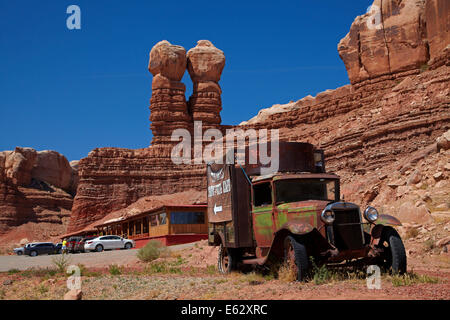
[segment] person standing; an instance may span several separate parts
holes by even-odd
[[[67,243],[66,238],[64,238],[62,244],[62,251],[63,253],[67,253]]]

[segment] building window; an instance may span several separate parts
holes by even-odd
[[[128,231],[129,230],[128,232],[129,236],[135,235],[134,234],[134,221],[130,221],[132,222],[129,222],[129,227]]]
[[[150,223],[151,227],[153,227],[157,226],[157,215],[155,214],[151,215],[150,216]]]
[[[143,220],[143,233],[148,233],[148,225],[149,227],[148,217],[144,217]]]
[[[161,212],[163,213],[160,213],[158,217],[159,217],[159,225],[165,225],[167,222],[167,216],[166,212]]]
[[[171,212],[171,223],[174,224],[204,224],[205,221],[204,212],[183,212],[179,211],[181,212]]]
[[[141,227],[142,219],[138,219],[140,220],[135,221],[136,227],[136,235],[141,234],[141,230],[142,232]]]

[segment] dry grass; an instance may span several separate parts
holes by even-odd
[[[278,273],[278,279],[283,282],[292,282],[297,280],[297,277],[296,266],[288,262],[286,262],[280,266]]]
[[[390,279],[394,287],[405,286],[410,286],[412,285],[424,283],[435,284],[439,282],[439,279],[437,278],[426,275],[419,275],[413,272],[412,272],[401,275],[396,275],[390,276]]]
[[[406,233],[405,236],[406,239],[411,239],[417,237],[419,234],[419,232],[417,228],[413,228],[409,229]]]

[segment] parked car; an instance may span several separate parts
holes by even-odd
[[[61,254],[62,252],[62,243],[60,242],[61,243],[57,243],[55,246],[55,254]]]
[[[31,256],[35,256],[45,254],[53,254],[55,253],[56,245],[50,242],[42,242],[40,243],[33,243],[28,245],[24,247],[24,254]]]
[[[23,247],[14,248],[13,251],[15,254],[19,255],[23,255],[25,251],[25,247],[35,244],[33,243],[29,243],[27,244]]]
[[[94,239],[99,236],[88,236],[90,237],[85,237],[75,243],[74,250],[74,252],[85,252],[85,248],[84,248],[86,241],[88,241]]]
[[[135,247],[135,242],[132,240],[113,235],[103,235],[105,236],[100,236],[90,240],[86,241],[84,247],[85,251],[95,251],[100,252],[104,250],[119,249],[130,249]]]
[[[82,240],[84,238],[80,236],[71,236],[73,237],[69,237],[69,239],[67,241],[67,245],[66,245],[68,254],[69,253],[73,253],[77,252],[75,250],[76,243]]]
[[[20,247],[18,248],[14,248],[13,251],[15,254],[19,255],[19,256],[24,254],[24,247]]]

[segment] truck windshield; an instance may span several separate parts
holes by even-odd
[[[292,179],[280,180],[275,182],[276,196],[276,204],[295,202],[309,200],[314,200],[337,201],[339,197],[337,193],[337,180],[331,179],[324,179]]]

